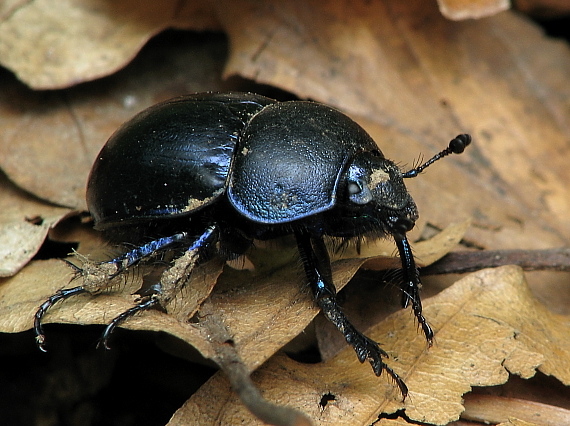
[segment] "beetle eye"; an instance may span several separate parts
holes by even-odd
[[[369,188],[359,180],[350,180],[347,188],[349,196],[350,201],[357,204],[363,205],[369,203],[372,199],[372,194]]]
[[[350,195],[354,195],[359,193],[362,191],[362,187],[355,182],[350,182],[348,186],[348,191]]]
[[[409,219],[405,218],[400,218],[395,222],[394,227],[395,229],[403,234],[410,231],[414,228],[415,224],[415,222]]]

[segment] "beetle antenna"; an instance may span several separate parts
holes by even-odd
[[[411,178],[415,177],[419,174],[425,169],[436,161],[444,157],[453,153],[458,154],[462,153],[466,147],[470,144],[472,139],[469,134],[460,134],[450,141],[448,147],[421,165],[414,168],[402,174],[402,178]]]
[[[411,168],[415,169],[420,166],[420,165],[424,163],[424,156],[420,153],[417,159],[415,161],[414,159],[413,167]]]

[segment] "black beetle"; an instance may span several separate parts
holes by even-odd
[[[97,229],[103,231],[110,240],[137,246],[122,255],[97,265],[100,273],[94,275],[76,267],[85,282],[81,286],[59,291],[42,304],[35,315],[35,331],[38,344],[43,350],[44,339],[41,318],[56,301],[84,292],[95,294],[105,289],[110,280],[140,261],[182,244],[198,261],[214,250],[228,257],[243,254],[255,239],[266,240],[294,233],[314,299],[325,315],[342,333],[361,361],[369,360],[376,375],[386,370],[406,397],[407,388],[403,381],[383,360],[387,355],[376,343],[354,328],[338,306],[329,257],[323,236],[351,239],[393,237],[399,250],[403,269],[401,279],[404,307],[410,305],[430,345],[434,334],[423,315],[419,293],[420,279],[406,233],[412,229],[418,217],[416,205],[406,189],[402,179],[416,176],[431,163],[451,153],[461,153],[472,139],[464,133],[452,140],[447,148],[422,165],[405,172],[385,157],[370,136],[355,122],[337,110],[318,103],[301,101],[280,102],[251,93],[202,93],[176,98],[148,108],[123,125],[109,140],[96,159],[87,185],[87,203]],[[180,285],[164,285],[161,279],[139,303],[110,322],[102,337],[104,345],[115,327],[134,313],[156,306],[164,307],[180,289]]]

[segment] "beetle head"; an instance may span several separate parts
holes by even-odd
[[[377,152],[362,152],[354,157],[346,172],[346,195],[348,199],[343,203],[348,203],[353,211],[361,211],[360,216],[369,217],[376,226],[393,235],[403,235],[413,228],[418,217],[417,207],[407,190],[403,180],[403,173],[397,165]]]

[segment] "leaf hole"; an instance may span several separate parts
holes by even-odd
[[[320,407],[324,410],[328,404],[329,402],[336,401],[336,396],[333,394],[329,392],[328,392],[324,394],[323,395],[319,403]]]

